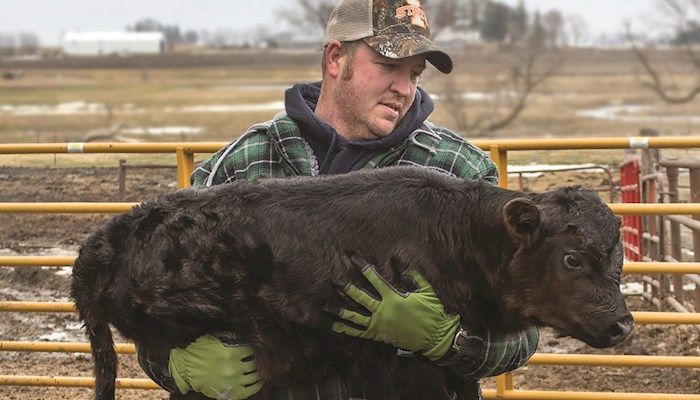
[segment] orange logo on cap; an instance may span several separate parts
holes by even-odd
[[[405,0],[408,5],[399,7],[396,10],[396,18],[400,20],[405,17],[410,16],[411,18],[411,24],[418,26],[425,29],[428,25],[427,15],[422,8],[419,0]]]

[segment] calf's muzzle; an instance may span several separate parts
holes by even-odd
[[[622,342],[631,332],[633,328],[633,320],[631,315],[627,315],[616,322],[608,329],[608,337],[609,347]]]

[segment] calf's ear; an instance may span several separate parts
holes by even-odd
[[[504,221],[510,233],[517,239],[529,245],[533,244],[539,238],[541,222],[541,216],[540,211],[532,201],[526,198],[517,198],[508,202],[505,206],[503,212]]]

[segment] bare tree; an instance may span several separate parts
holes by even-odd
[[[318,33],[323,32],[332,12],[336,2],[335,0],[295,0],[296,7],[292,9],[288,8],[279,11],[278,15],[281,19],[285,20],[295,29],[308,33]]]
[[[680,104],[690,102],[700,94],[700,49],[697,44],[690,41],[676,43],[681,47],[695,74],[696,82],[692,85],[677,85],[667,74],[663,74],[652,61],[649,52],[638,45],[629,25],[627,25],[626,32],[628,41],[634,54],[644,70],[646,79],[642,81],[643,85],[649,88],[661,99],[670,104]],[[700,16],[700,0],[659,0],[658,9],[678,35],[688,31],[689,27],[698,23],[692,19]]]
[[[0,33],[0,56],[11,56],[15,54],[17,45],[15,36],[13,34],[5,33]]]
[[[503,43],[508,36],[511,25],[511,10],[508,5],[498,2],[487,2],[484,10],[484,14],[479,27],[479,32],[482,39],[490,42]]]
[[[522,44],[528,35],[529,25],[528,14],[523,1],[524,0],[520,0],[515,9],[512,10],[510,14],[508,30],[508,40],[509,44],[514,45]]]
[[[468,114],[462,86],[456,82],[455,73],[446,78],[446,84],[442,96],[443,105],[454,119],[457,129],[464,133],[474,136],[484,136],[511,124],[524,110],[533,91],[543,82],[556,73],[563,62],[563,57],[554,52],[550,52],[543,44],[543,33],[536,29],[527,40],[523,40],[523,44],[509,50],[510,61],[507,81],[500,84],[492,97],[493,102],[487,112],[473,118]],[[429,23],[433,40],[448,28],[457,28],[464,25],[463,17],[471,18],[473,24],[478,20],[480,11],[486,3],[476,0],[423,0],[421,2],[431,19]],[[279,15],[294,26],[303,27],[308,31],[322,32],[337,0],[296,0],[297,8],[293,10],[285,10]],[[528,18],[523,6],[522,13]],[[508,10],[506,5],[503,10]]]
[[[590,31],[588,25],[581,15],[577,14],[571,14],[566,17],[566,25],[565,29],[567,33],[567,36],[570,40],[569,44],[574,46],[578,46],[587,40],[590,34]]]
[[[458,18],[459,15],[458,8],[465,5],[461,4],[458,0],[431,0],[429,1],[423,0],[423,3],[430,18],[431,18],[430,23],[431,36],[434,38],[438,37],[443,31],[449,28],[453,28],[461,22]]]
[[[241,46],[246,41],[241,37],[240,33],[230,29],[219,29],[213,32],[212,32],[207,35],[207,44],[219,48],[223,48],[237,46]]]
[[[17,42],[19,50],[21,54],[29,55],[38,54],[40,47],[40,41],[38,35],[34,33],[30,32],[20,32],[17,36]]]
[[[323,32],[332,12],[338,0],[295,0],[296,6],[294,9],[283,9],[278,14],[281,18],[285,20],[294,28],[309,33],[318,33]],[[455,26],[458,21],[458,12],[459,0],[423,0],[421,2],[427,13],[430,18],[430,24],[431,34],[433,38],[437,37],[441,32],[448,28]]]
[[[562,13],[558,10],[554,9],[545,13],[542,17],[542,22],[545,29],[545,36],[549,46],[552,47],[557,47],[565,42],[565,21]]]
[[[531,39],[527,45],[511,49],[509,54],[508,71],[505,80],[492,85],[496,87],[486,98],[491,101],[483,112],[477,113],[470,113],[466,97],[459,90],[460,85],[454,83],[455,76],[447,77],[444,88],[442,103],[454,120],[455,126],[460,132],[472,137],[478,137],[489,136],[494,132],[502,129],[514,122],[526,108],[530,97],[537,87],[556,73],[564,62],[564,57],[558,52],[549,50]]]

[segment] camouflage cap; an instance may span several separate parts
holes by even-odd
[[[425,54],[427,60],[443,73],[451,72],[453,65],[451,57],[433,42],[430,36],[429,26],[427,16],[421,5],[419,0],[341,0],[334,9],[328,22],[324,36],[324,46],[334,40],[343,41],[353,41],[361,39],[381,55],[394,59],[400,59],[419,54]]]

